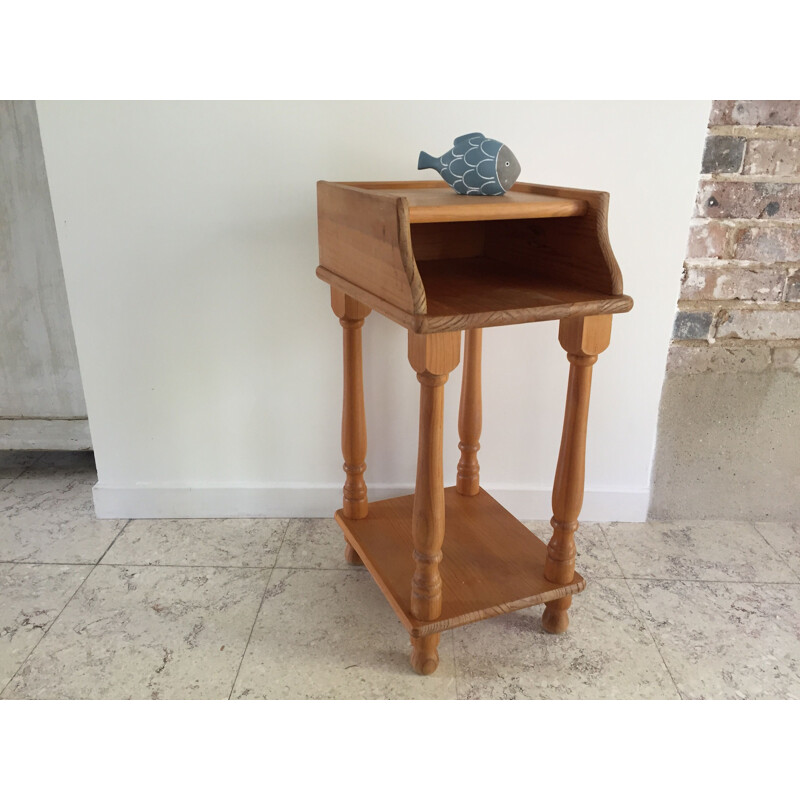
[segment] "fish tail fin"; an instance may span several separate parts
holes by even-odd
[[[418,170],[431,168],[439,170],[439,160],[424,151],[420,151],[418,163]]]

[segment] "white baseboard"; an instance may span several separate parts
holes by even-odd
[[[98,483],[93,490],[95,509],[98,518],[196,518],[273,517],[326,518],[341,506],[341,485],[318,485],[300,484],[247,487],[180,487],[156,486],[111,487]],[[647,489],[632,490],[586,489],[580,520],[585,521],[646,521],[649,493]],[[494,486],[487,484],[486,490],[520,520],[548,520],[552,514],[550,489],[519,486]],[[368,485],[369,500],[375,501],[413,492],[412,485]]]

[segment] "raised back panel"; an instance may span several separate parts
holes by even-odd
[[[609,242],[607,224],[609,193],[529,184],[516,184],[513,189],[542,195],[567,196],[584,200],[587,206],[585,215],[544,220],[507,221],[488,222],[486,230],[486,252],[508,263],[528,263],[537,275],[569,283],[575,286],[615,295],[623,294],[622,276]]]
[[[487,223],[485,252],[488,257],[525,269],[533,279],[544,279],[614,295],[611,273],[599,257],[596,240],[586,236],[586,228],[574,219],[505,221]]]
[[[469,258],[483,255],[485,233],[484,222],[449,222],[445,223],[411,223],[411,239],[414,256],[417,262],[453,258]]]

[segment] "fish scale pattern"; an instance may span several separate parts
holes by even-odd
[[[496,159],[502,143],[477,134],[455,144],[453,148],[442,156],[439,160],[442,166],[440,174],[459,194],[501,195],[505,192],[497,180]]]

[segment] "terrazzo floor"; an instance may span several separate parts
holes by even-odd
[[[365,569],[344,563],[342,534],[332,520],[242,519],[220,520],[95,520],[90,489],[97,479],[91,454],[50,453],[34,454],[0,453],[0,699],[101,699],[150,698],[505,699],[759,699],[800,697],[800,530],[790,525],[734,522],[623,523],[582,525],[577,536],[579,570],[588,580],[587,590],[574,599],[568,633],[558,637],[543,632],[539,606],[444,632],[440,646],[440,665],[434,676],[419,677],[410,669],[408,636]],[[543,539],[549,535],[546,521],[528,524]]]

